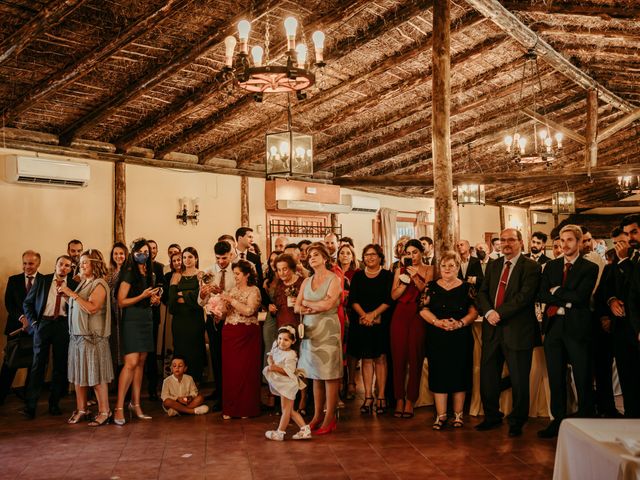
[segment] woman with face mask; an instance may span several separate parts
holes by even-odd
[[[151,306],[160,304],[160,288],[155,288],[150,253],[150,248],[146,240],[142,238],[134,241],[131,247],[131,252],[122,268],[122,272],[120,276],[117,297],[118,305],[122,310],[121,344],[124,364],[119,377],[117,402],[114,411],[114,424],[125,425],[124,410],[124,400],[127,392],[132,386],[131,401],[128,407],[130,414],[130,419],[134,415],[139,419],[147,420],[152,418],[143,413],[140,406],[140,396],[144,365],[148,352],[155,351],[153,332],[153,324]]]

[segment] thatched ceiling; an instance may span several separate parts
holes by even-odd
[[[18,130],[52,134],[51,141],[62,146],[79,145],[82,139],[113,144],[121,153],[137,147],[151,149],[158,160],[173,151],[196,155],[203,166],[215,158],[235,159],[240,169],[254,169],[263,164],[264,133],[285,128],[287,95],[268,96],[259,105],[232,84],[222,72],[225,36],[232,33],[239,18],[253,19],[251,44],[263,44],[268,30],[271,59],[282,58],[285,44],[282,19],[291,14],[300,19],[307,39],[316,28],[326,31],[325,67],[316,72],[317,80],[304,101],[292,101],[294,128],[315,135],[315,170],[329,170],[336,176],[431,174],[432,1],[355,0],[259,1],[183,0],[1,0],[0,5],[0,109],[3,113],[3,126]],[[518,119],[531,127],[533,121],[519,113],[520,106],[532,107],[527,95],[521,103],[520,81],[526,48],[462,0],[451,3],[451,136],[454,173],[520,171],[505,158],[502,139]],[[549,1],[501,1],[508,10],[568,60],[628,105],[625,112],[601,100],[598,105],[600,131],[640,105],[640,6],[634,0]],[[538,96],[537,112],[585,136],[586,91],[539,58],[542,94]],[[598,178],[593,182],[564,182],[560,174],[557,182],[487,185],[488,200],[516,203],[548,203],[552,191],[574,189],[579,202],[616,200],[615,178]],[[638,122],[633,122],[599,144],[598,166],[634,163],[640,149]],[[565,137],[564,156],[550,170],[583,167],[585,146]],[[431,193],[429,187],[366,187],[371,190],[414,196]],[[540,165],[525,170],[545,170]]]

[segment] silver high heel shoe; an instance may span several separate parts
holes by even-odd
[[[115,407],[114,410],[113,423],[116,425],[121,426],[125,425],[126,421],[124,417],[124,411],[123,413],[123,417],[124,418],[120,419],[115,418],[115,412],[119,411],[119,410],[123,411],[124,409],[121,407]]]
[[[152,417],[143,413],[138,414],[136,411],[136,408],[140,408],[140,404],[135,404],[135,405],[131,403],[130,402],[128,406],[130,419],[135,415],[138,419],[143,420],[148,420],[152,419]]]

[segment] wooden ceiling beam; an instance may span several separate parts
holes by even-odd
[[[139,36],[147,32],[188,3],[191,0],[167,0],[164,6],[153,10],[149,15],[140,18],[118,34],[112,41],[95,49],[78,61],[73,63],[49,76],[37,85],[32,87],[21,96],[4,108],[3,115],[5,124],[10,124],[15,117],[28,110],[48,96],[69,86],[83,77],[104,61],[123,47],[131,42]]]
[[[383,33],[400,25],[424,10],[430,8],[432,4],[431,0],[420,0],[419,2],[409,4],[398,10],[391,12],[386,16],[380,18],[359,36],[355,40],[351,37],[343,39],[337,43],[335,47],[324,54],[327,61],[333,58],[339,58],[361,47]],[[207,118],[196,122],[170,142],[162,145],[157,151],[158,155],[162,156],[170,151],[177,149],[193,140],[203,132],[207,131],[215,125],[218,114],[217,112]],[[314,20],[306,24],[305,28],[311,31],[338,21],[343,14],[343,10],[337,9],[329,14]],[[274,56],[276,58],[284,54],[286,50],[283,44]],[[203,164],[209,156],[202,155],[199,159],[199,163]],[[180,112],[185,109],[180,105],[176,105],[173,110]],[[190,104],[198,105],[203,99],[198,102],[190,100]],[[254,102],[241,102],[242,105],[249,105]],[[198,97],[202,95],[197,93],[193,96]],[[249,99],[253,97],[247,95]]]
[[[192,110],[199,108],[214,94],[221,90],[212,89],[212,85],[222,85],[225,79],[225,74],[221,71],[215,74],[214,82],[209,82],[172,103],[170,107],[164,111],[155,112],[150,115],[137,126],[129,130],[113,141],[123,150],[144,140],[154,133],[174,124]],[[161,147],[162,151],[167,152],[173,150],[195,138],[201,132],[206,131],[214,125],[215,120],[221,117],[218,111],[209,117],[201,120],[192,125],[179,135],[174,141]],[[325,59],[331,59],[348,52],[350,48],[355,49],[366,38],[380,34],[379,30],[382,20],[389,20],[392,24],[393,17],[384,17],[376,23],[376,27],[355,40],[351,38],[340,40],[331,50],[325,50]],[[314,20],[305,26],[308,30],[320,29],[324,25],[331,23],[344,14],[346,9],[351,7],[352,3],[348,2],[330,14]],[[400,17],[415,13],[421,7],[427,8],[431,1],[422,0],[416,4],[412,4],[406,11],[398,12]],[[234,104],[238,114],[242,113],[245,106],[253,103],[251,95],[245,95],[251,102],[238,99]],[[285,53],[285,48],[281,47],[272,53],[274,59]],[[229,117],[234,111],[225,106],[225,115]],[[201,157],[198,162],[203,165],[206,159]]]
[[[568,60],[554,49],[551,45],[541,38],[514,15],[497,0],[467,0],[469,4],[485,16],[490,19],[499,27],[526,48],[531,48],[548,64],[586,90],[592,89],[597,90],[601,99],[606,102],[625,112],[633,111],[636,107],[630,103],[609,90],[597,81],[575,66]]]
[[[223,41],[226,36],[234,33],[237,22],[246,17],[248,13],[244,12],[231,19],[221,19],[209,28],[206,33],[192,48],[188,48],[158,68],[137,79],[131,84],[91,111],[68,126],[60,133],[61,143],[69,144],[72,138],[77,137],[88,131],[101,121],[115,112],[119,107],[140,97],[148,90],[153,88],[191,63],[216,45]],[[253,16],[254,21],[260,18],[277,5],[277,0],[270,0],[265,2],[259,2]]]
[[[322,91],[305,101],[294,107],[294,115],[299,115],[312,110],[318,105],[333,99],[362,85],[366,85],[370,80],[394,67],[412,59],[430,50],[432,39],[430,34],[427,39],[418,44],[414,43],[408,45],[399,50],[394,54],[381,60],[370,66],[369,70],[363,74]],[[212,146],[200,152],[200,156],[204,158],[224,156],[224,152],[236,148],[257,136],[265,134],[266,126],[257,127],[253,126],[225,141]],[[475,12],[470,12],[462,17],[454,26],[451,31],[460,31],[472,27],[486,20]],[[282,123],[286,122],[286,110],[272,119],[272,124]]]
[[[623,117],[617,121],[600,130],[597,136],[597,142],[605,140],[613,135],[622,129],[625,128],[640,118],[640,109],[631,112]]]
[[[13,55],[17,55],[31,42],[35,39],[46,29],[62,21],[67,16],[84,3],[85,0],[52,0],[41,9],[32,19],[6,38],[0,44],[0,65]]]
[[[640,19],[640,9],[631,7],[627,5],[590,5],[583,2],[541,3],[534,3],[528,1],[507,1],[502,3],[507,10],[514,11],[540,13],[558,15],[572,15],[593,16],[608,19],[612,18],[626,20],[635,20]]]
[[[526,115],[542,124],[547,126],[562,133],[567,137],[583,145],[586,143],[585,137],[570,129],[528,108],[524,108],[520,110]]]

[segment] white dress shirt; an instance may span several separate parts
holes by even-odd
[[[46,306],[42,316],[48,317],[52,317],[54,314],[55,306],[56,302],[56,298],[58,294],[57,289],[57,285],[55,276],[54,275],[48,294]],[[67,298],[63,294],[60,299],[59,316],[63,316],[66,315]],[[61,285],[62,286],[67,286],[66,277]]]

